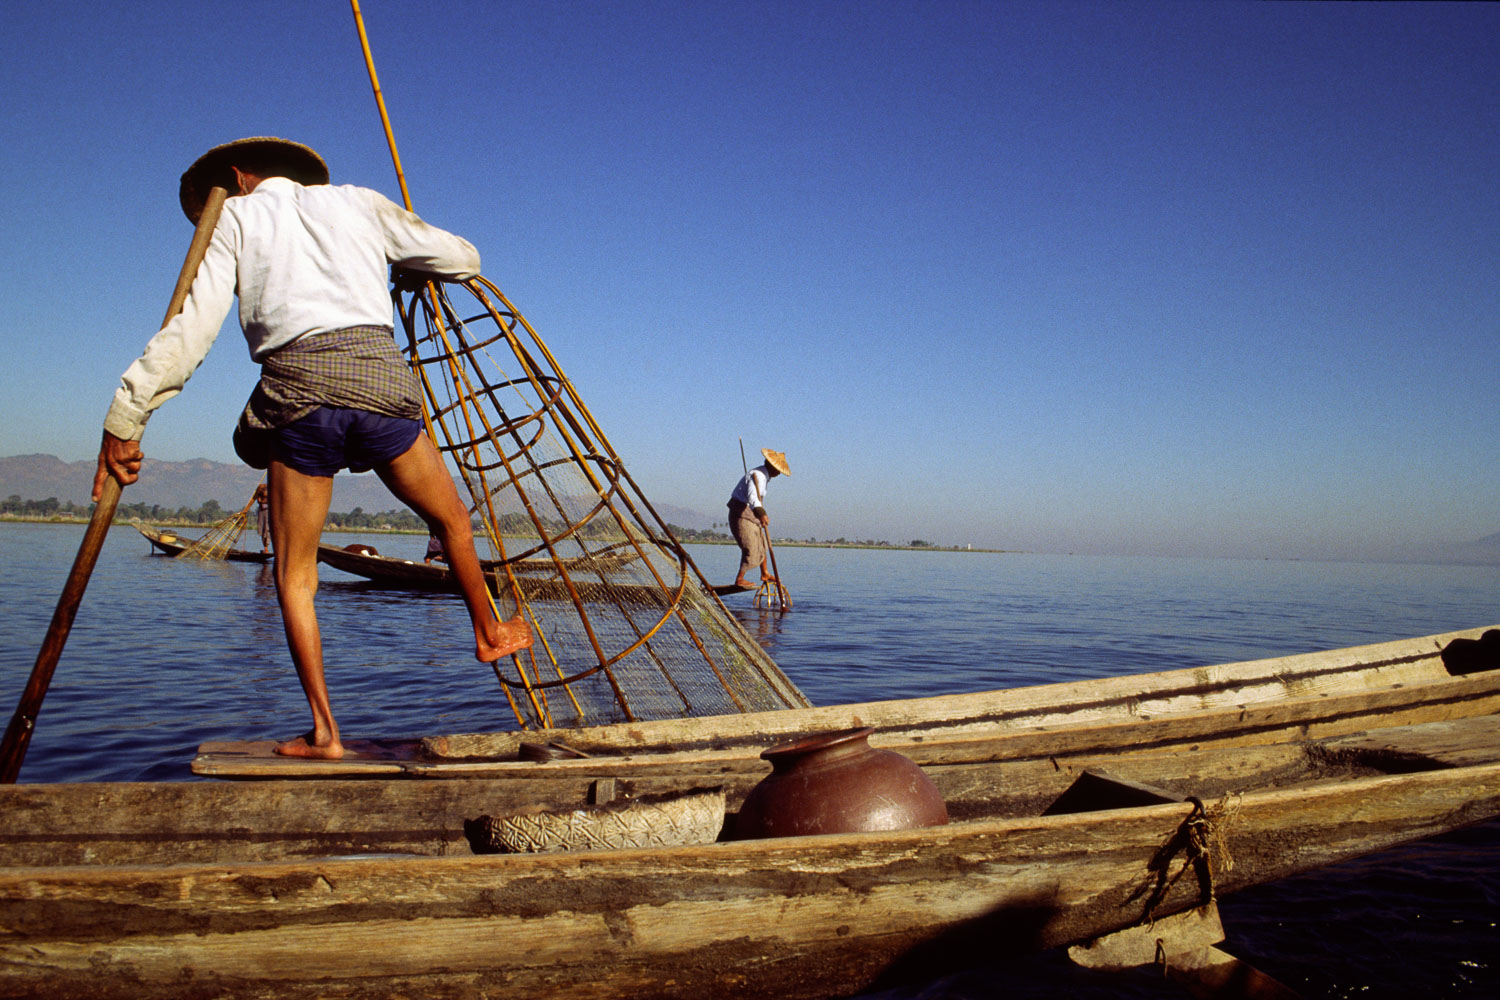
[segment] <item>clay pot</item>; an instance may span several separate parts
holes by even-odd
[[[943,825],[949,820],[941,793],[916,763],[893,751],[869,747],[868,740],[874,729],[865,727],[803,738],[774,746],[759,755],[772,763],[774,771],[749,792],[733,824],[734,838],[743,839],[834,833],[887,831]]]

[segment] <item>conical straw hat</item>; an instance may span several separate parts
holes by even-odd
[[[780,474],[789,476],[791,472],[784,453],[762,448],[761,452],[767,462]]]
[[[309,147],[292,141],[273,137],[247,137],[217,146],[200,156],[181,176],[179,191],[180,204],[189,220],[196,225],[210,190],[215,186],[223,186],[232,191],[234,179],[229,167],[245,165],[234,161],[239,154],[270,159],[286,171],[286,176],[304,185],[325,184],[329,183],[329,169],[320,155]]]

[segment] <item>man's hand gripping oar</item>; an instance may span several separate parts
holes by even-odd
[[[92,488],[92,498],[95,503],[100,503],[104,496],[107,483],[114,482],[114,498],[117,503],[122,488],[137,481],[144,456],[137,441],[121,439],[106,431],[103,435],[97,469]]]

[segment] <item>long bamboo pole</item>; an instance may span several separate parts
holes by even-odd
[[[780,609],[784,611],[790,609],[791,603],[788,593],[782,581],[776,562],[774,551],[768,531],[763,527],[763,534],[779,599]]]
[[[409,211],[413,211],[413,205],[383,95],[358,0],[349,0],[372,89],[405,207]],[[445,345],[450,373],[456,385],[464,378],[457,361],[458,352],[450,342],[443,326],[435,283],[428,281],[425,293],[437,331]],[[518,614],[525,613],[528,606],[505,556],[503,541],[497,526],[490,517],[485,523],[491,543],[501,560]],[[519,651],[510,655],[537,714],[550,722],[550,714],[537,704],[535,692],[527,675],[522,655]],[[524,718],[515,703],[497,660],[491,665],[518,720],[524,725]],[[477,437],[473,431],[471,414],[466,403],[462,408],[462,415],[468,423],[468,438],[476,465],[479,461]],[[430,397],[433,393],[425,370],[418,362],[413,344],[411,366]],[[438,446],[431,416],[424,401],[423,411],[424,425],[435,446]],[[486,585],[486,594],[497,619],[500,613],[494,595]],[[531,622],[534,632],[540,632],[540,623],[533,613]],[[480,497],[473,496],[477,506]]]
[[[122,486],[109,474],[64,587],[27,684],[0,746],[0,783],[15,783],[35,728],[35,722],[119,502]],[[227,194],[225,188],[215,187],[210,191],[190,245],[162,325],[166,326],[181,310],[206,251]]]

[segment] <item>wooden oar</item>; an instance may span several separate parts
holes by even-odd
[[[0,746],[0,783],[15,783],[35,726],[35,721],[120,499],[121,487],[114,475],[108,475],[50,624],[27,684]],[[162,325],[171,321],[181,310],[205,253],[227,194],[225,188],[215,187],[210,191],[187,254]]]
[[[771,542],[768,531],[762,526],[762,531],[770,561],[773,575],[779,598],[782,611],[790,609],[791,603],[789,596],[782,582]]]

